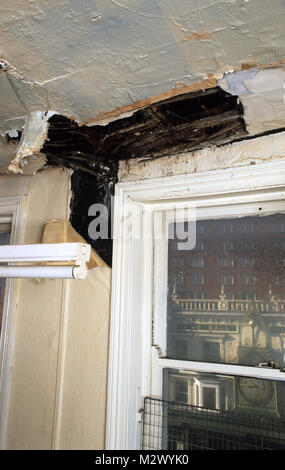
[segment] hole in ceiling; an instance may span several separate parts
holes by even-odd
[[[49,120],[49,127],[48,138],[42,150],[47,156],[49,164],[62,164],[66,166],[96,173],[106,171],[115,170],[117,161],[132,158],[149,159],[186,151],[195,150],[206,146],[225,143],[247,134],[246,133],[242,106],[238,101],[238,97],[227,93],[218,87],[200,92],[182,95],[136,111],[132,116],[114,121],[105,126],[96,125],[91,127],[85,126],[80,127],[74,122],[62,116],[56,115]]]
[[[218,87],[209,90],[178,96],[136,111],[132,116],[114,121],[105,126],[78,126],[74,121],[59,115],[52,116],[49,121],[48,137],[41,151],[47,156],[47,165],[61,165],[75,170],[72,177],[72,187],[71,222],[74,227],[93,247],[110,266],[112,257],[112,242],[108,240],[89,240],[88,227],[91,220],[88,214],[89,207],[95,203],[105,204],[109,209],[117,176],[118,161],[132,158],[151,159],[182,152],[196,150],[211,145],[220,145],[234,140],[247,134],[243,118],[243,109],[236,96],[229,94]]]

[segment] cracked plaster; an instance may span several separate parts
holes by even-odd
[[[249,132],[254,133],[271,128],[283,127],[283,98],[280,102],[280,88],[268,91],[262,102],[260,88],[258,84],[259,73],[274,69],[284,63],[285,51],[284,33],[285,5],[281,0],[272,0],[269,9],[266,0],[205,0],[189,2],[178,0],[154,0],[148,3],[141,0],[113,0],[109,2],[87,0],[80,2],[73,0],[30,0],[23,4],[22,0],[11,0],[8,5],[0,5],[0,56],[4,66],[0,70],[1,107],[0,112],[0,132],[5,133],[16,129],[21,131],[33,112],[44,112],[49,111],[69,117],[80,124],[105,124],[151,102],[159,101],[165,96],[213,86],[221,79],[232,74],[240,85],[238,91],[246,110]],[[258,124],[253,124],[257,113],[260,118]],[[257,91],[250,87],[254,79]]]

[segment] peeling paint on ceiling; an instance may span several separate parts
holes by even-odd
[[[1,91],[0,132],[4,134],[15,129],[21,131],[30,119],[31,113],[48,111],[71,118],[81,125],[103,124],[139,108],[177,94],[216,86],[218,80],[227,78],[221,85],[226,89],[234,84],[227,79],[232,75],[234,81],[238,77],[235,73],[248,72],[239,76],[239,94],[244,105],[249,132],[253,133],[272,128],[284,127],[284,101],[279,99],[281,87],[270,89],[271,84],[283,78],[285,47],[284,35],[285,3],[281,0],[271,0],[269,9],[267,0],[196,0],[191,2],[184,0],[119,0],[103,1],[51,0],[47,2],[40,0],[10,0],[9,5],[0,5],[0,87]],[[265,98],[262,89],[264,82],[268,84]],[[8,159],[0,157],[2,167]],[[256,113],[259,117],[259,122],[255,124]]]
[[[221,80],[217,82],[219,86],[226,91],[234,95],[238,95],[243,105],[244,111],[244,117],[248,133],[254,135],[270,131],[274,129],[280,129],[285,127],[285,103],[284,99],[285,95],[285,69],[280,68],[262,70],[254,69],[246,71],[233,73],[227,75]]]

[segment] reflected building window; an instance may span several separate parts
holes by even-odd
[[[167,354],[175,359],[215,362],[255,366],[261,362],[272,360],[278,364],[284,360],[282,353],[285,349],[285,277],[284,273],[285,245],[276,229],[285,226],[285,215],[281,214],[259,217],[249,217],[226,220],[206,220],[199,224],[202,234],[197,233],[197,241],[195,250],[186,250],[181,253],[169,242],[169,255],[168,272],[169,286],[167,320]],[[229,237],[224,233],[224,227],[232,227]],[[196,249],[203,247],[203,252],[198,253]],[[253,241],[251,227],[255,228]],[[239,227],[248,227],[244,232]],[[270,231],[273,226],[276,232]],[[177,346],[181,341],[181,349]]]
[[[220,362],[221,357],[220,356],[220,344],[219,342],[211,341],[205,341],[203,345],[204,360],[207,362]]]
[[[275,232],[279,233],[284,232],[284,230],[285,224],[282,222],[273,222],[270,226],[270,232]]]
[[[203,285],[204,283],[204,275],[201,273],[191,273],[190,276],[190,284],[195,285]]]
[[[234,248],[234,244],[232,240],[223,240],[219,241],[219,249],[222,251],[232,251]]]
[[[241,284],[244,285],[254,285],[256,283],[257,279],[255,275],[251,274],[242,274],[241,277]]]
[[[204,267],[204,258],[201,256],[191,256],[190,259],[190,266],[193,267]]]
[[[219,258],[219,266],[222,267],[233,267],[234,265],[234,259],[232,257],[228,257],[222,256],[220,257]]]
[[[254,266],[254,259],[247,256],[245,256],[240,258],[240,266],[244,268],[250,267]]]
[[[221,273],[219,279],[219,283],[222,285],[233,285],[234,283],[234,278],[233,274],[229,274]]]
[[[246,221],[248,222],[241,222],[238,226],[238,228],[239,232],[244,233],[253,233],[255,229],[254,223],[250,222]]]

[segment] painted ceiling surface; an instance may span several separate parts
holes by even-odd
[[[86,124],[103,119],[106,114],[168,92],[172,90],[182,90],[201,82],[207,87],[215,85],[215,81],[225,78],[225,74],[252,69],[259,70],[281,66],[285,64],[285,0],[167,0],[24,0],[11,0],[0,4],[0,86],[1,96],[0,119],[0,134],[22,129],[24,123],[33,111],[48,111],[70,117],[80,124]],[[223,84],[227,89],[232,85],[228,82]]]

